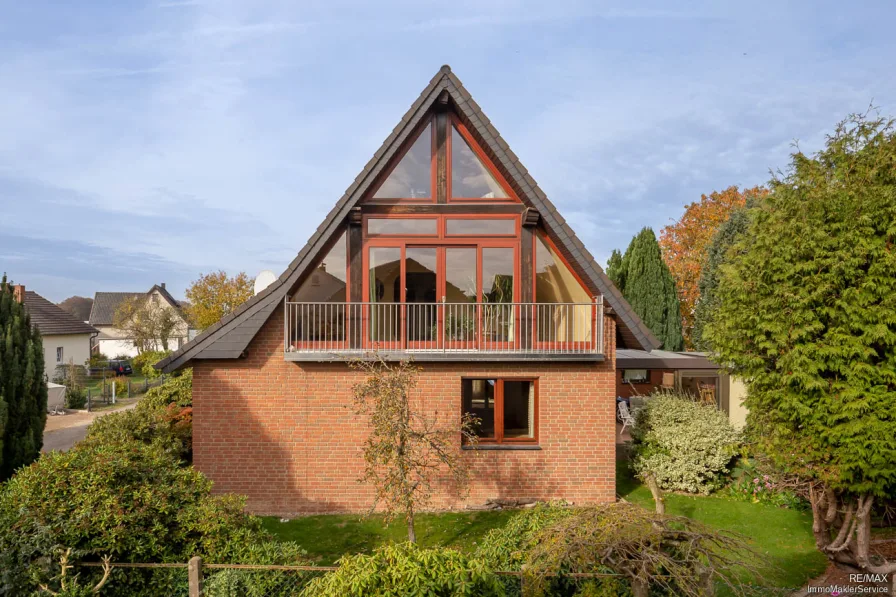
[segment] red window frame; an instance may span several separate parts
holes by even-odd
[[[440,244],[446,245],[457,242],[469,244],[471,239],[486,241],[493,239],[503,242],[509,240],[519,241],[521,234],[521,214],[475,214],[467,213],[459,214],[429,213],[427,214],[363,214],[362,219],[362,235],[366,249],[368,242],[381,239],[396,240],[400,241],[405,239],[415,241],[430,242],[431,239],[438,239]],[[380,219],[412,219],[437,220],[437,234],[369,234],[368,229],[368,221]],[[474,220],[512,220],[514,224],[514,232],[507,234],[447,234],[447,220]]]
[[[429,237],[410,238],[382,236],[378,235],[364,240],[362,255],[362,295],[364,304],[369,302],[370,293],[370,249],[379,247],[388,248],[396,248],[400,250],[400,276],[403,281],[406,275],[405,269],[406,252],[409,247],[437,248],[437,298],[446,296],[446,249],[453,247],[476,249],[476,259],[477,305],[482,305],[482,257],[483,249],[496,248],[508,248],[513,250],[513,271],[514,281],[512,303],[519,302],[521,272],[520,243],[518,238],[498,237],[492,239],[461,237],[440,240],[436,243]],[[379,348],[388,349],[441,347],[442,343],[437,340],[426,342],[413,342],[410,346],[406,346],[406,317],[405,308],[401,307],[400,342],[374,342]],[[477,321],[477,335],[473,341],[452,343],[450,348],[459,348],[481,341],[481,330]],[[406,303],[406,284],[399,284],[400,290],[398,304]],[[366,342],[370,342],[366,323],[369,315],[362,317],[363,333]],[[515,329],[519,331],[519,316],[518,309],[514,308]],[[444,330],[444,313],[440,313],[437,323]],[[511,347],[514,341],[506,341],[507,347]]]
[[[433,204],[437,202],[437,178],[436,155],[437,121],[432,115],[421,122],[400,148],[389,167],[383,171],[369,193],[368,200],[374,203],[387,204],[400,203]],[[414,144],[429,124],[431,124],[430,133],[430,198],[374,198],[374,196]]]
[[[314,264],[314,268],[309,268],[306,276],[288,296],[288,301],[294,301],[295,295],[304,283],[308,281],[320,264],[337,244],[342,237],[345,246],[345,278],[346,282],[344,307],[345,311],[345,320],[344,336],[341,341],[320,340],[298,341],[291,343],[297,349],[314,349],[323,346],[328,346],[336,350],[348,348],[351,331],[349,314],[351,269],[351,258],[349,250],[349,235],[347,227],[341,227],[330,240],[320,254],[321,256]],[[332,303],[336,305],[340,303]]]
[[[539,418],[539,404],[540,400],[539,377],[497,376],[462,376],[461,381],[461,416],[465,415],[464,404],[464,380],[495,380],[495,396],[494,419],[495,437],[479,437],[476,443],[487,445],[537,445],[539,441],[540,423]],[[505,381],[518,382],[530,382],[534,385],[533,420],[533,438],[504,438],[504,385]]]
[[[538,271],[537,250],[537,244],[540,239],[545,242],[562,265],[571,273],[573,277],[587,295],[592,295],[583,280],[559,250],[554,242],[540,231],[532,235],[532,246],[531,250],[532,260],[532,290],[531,296],[534,305],[551,303],[537,303],[537,275]],[[564,348],[576,342],[575,340],[569,341],[547,342],[538,340],[538,318],[533,315],[532,332],[535,346],[539,348],[550,349]],[[591,325],[592,343],[601,341],[596,336],[600,328],[597,319],[599,310],[595,307],[591,307]],[[534,311],[538,307],[532,307]]]
[[[401,146],[389,166],[381,172],[365,199],[367,203],[382,204],[412,203],[417,204],[434,204],[438,203],[437,186],[437,155],[438,119],[431,115],[422,121]],[[446,131],[446,203],[493,203],[497,204],[522,203],[510,184],[476,141],[470,131],[456,115],[452,113],[444,120]],[[374,196],[429,124],[431,125],[430,152],[430,198],[375,198]],[[474,153],[506,193],[506,197],[484,199],[480,197],[465,198],[452,196],[452,127],[455,127]]]
[[[455,114],[451,114],[447,120],[448,131],[446,135],[447,169],[446,181],[447,185],[447,191],[446,195],[448,203],[517,203],[521,202],[507,181],[473,138],[470,132]],[[474,153],[506,193],[508,197],[486,199],[479,197],[468,198],[462,197],[454,197],[452,187],[453,172],[452,165],[452,126],[457,128],[458,132],[466,141]]]

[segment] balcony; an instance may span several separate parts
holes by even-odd
[[[355,357],[375,351],[387,359],[412,358],[417,361],[509,361],[532,360],[603,361],[603,297],[596,297],[592,303],[384,303],[284,302],[284,358],[294,361],[332,361]]]

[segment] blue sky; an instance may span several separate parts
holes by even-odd
[[[602,263],[645,224],[657,230],[680,216],[683,206],[707,192],[732,185],[751,186],[769,180],[769,170],[786,167],[793,140],[813,152],[840,118],[873,104],[896,116],[894,2],[884,1],[847,5],[841,2],[637,2],[485,0],[369,2],[240,2],[193,0],[47,2],[0,0],[0,270],[54,301],[102,290],[142,290],[165,280],[177,297],[199,273],[221,268],[231,272],[282,271],[437,70],[448,62],[548,195]]]

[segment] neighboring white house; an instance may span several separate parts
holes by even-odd
[[[168,349],[175,350],[181,348],[193,335],[179,302],[172,297],[165,288],[165,283],[161,283],[144,292],[96,292],[88,323],[99,330],[99,335],[94,339],[93,352],[99,352],[111,358],[122,356],[134,357],[139,353],[133,340],[124,330],[117,328],[114,324],[115,314],[121,304],[126,300],[137,298],[155,302],[160,305],[174,310],[178,322],[168,339]],[[164,349],[160,339],[157,348]]]
[[[100,332],[85,322],[80,321],[69,313],[33,291],[26,291],[24,286],[18,285],[13,288],[17,299],[21,301],[30,317],[31,324],[38,329],[42,336],[45,364],[45,370],[48,380],[52,380],[57,366],[73,363],[77,365],[83,365],[89,360],[91,352],[91,339]]]

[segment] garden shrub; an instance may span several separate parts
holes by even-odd
[[[153,366],[161,360],[171,354],[171,351],[144,351],[131,360],[132,369],[147,378],[152,379],[159,377],[162,373]]]
[[[135,441],[143,444],[154,445],[171,456],[190,463],[192,451],[192,371],[188,370],[182,375],[170,378],[146,393],[133,409],[109,414],[95,420],[88,430],[88,434],[83,443],[90,445],[126,445]]]
[[[82,387],[76,386],[66,387],[65,403],[65,407],[69,409],[82,409],[86,407],[87,397],[86,391]]]
[[[274,538],[262,529],[260,520],[245,513],[243,497],[210,495],[211,482],[191,467],[185,467],[156,445],[135,442],[106,445],[87,442],[67,452],[55,452],[43,455],[39,461],[19,471],[0,491],[0,595],[26,595],[36,587],[36,579],[49,579],[55,571],[54,555],[60,547],[71,548],[77,558],[95,560],[104,555],[123,562],[186,562],[196,554],[211,562],[248,562],[289,564],[302,563],[302,551],[294,544],[277,543],[276,548],[262,546]],[[165,583],[179,578],[174,574],[116,570],[102,595],[154,596],[172,591]],[[96,571],[80,570],[87,583]]]
[[[178,375],[169,378],[159,385],[149,390],[140,401],[137,408],[153,408],[158,406],[165,407],[173,403],[181,407],[192,406],[192,368],[184,370]]]
[[[110,360],[108,356],[100,352],[92,354],[89,359],[88,362],[89,367],[94,368],[101,368],[107,365],[108,361]]]
[[[116,399],[127,397],[128,393],[128,378],[124,376],[110,376],[105,381],[104,388],[110,398],[113,393],[113,386]]]
[[[136,408],[108,414],[95,420],[88,429],[88,434],[82,444],[92,446],[121,446],[125,448],[135,442],[156,447],[171,457],[189,462],[191,458],[192,438],[192,409],[172,405],[168,407],[142,408],[139,402]]]
[[[475,558],[482,561],[494,570],[521,571],[528,565],[531,551],[536,547],[544,531],[561,521],[575,515],[577,511],[564,501],[539,504],[532,508],[521,511],[510,519],[503,527],[491,530],[483,539],[475,553]],[[560,577],[550,578],[541,590],[554,597],[572,596],[577,597],[624,597],[631,594],[626,583],[613,578],[579,580]],[[521,582],[519,577],[513,576],[501,577],[506,593],[510,597],[521,595]],[[608,568],[598,566],[601,572],[613,572]]]
[[[411,542],[380,547],[371,555],[362,554],[346,556],[338,561],[339,569],[314,580],[301,593],[302,597],[390,597],[398,595],[423,595],[435,597],[488,597],[505,595],[503,584],[491,568],[478,558],[470,558],[460,552],[447,548],[424,549]]]
[[[558,521],[573,514],[573,510],[566,502],[559,501],[547,503],[541,503],[531,508],[523,510],[511,517],[504,526],[488,531],[476,551],[476,558],[481,559],[490,565],[493,569],[514,571],[519,570],[526,561],[529,551],[533,546],[539,532]]]
[[[664,489],[707,494],[723,485],[741,441],[740,434],[729,422],[726,415],[714,406],[700,403],[688,396],[671,393],[660,393],[654,395],[638,413],[632,434],[633,442],[632,467],[639,476],[649,473],[653,475],[660,487]]]
[[[688,518],[661,515],[629,503],[613,503],[574,509],[570,515],[561,518],[535,534],[525,561],[526,597],[537,597],[570,594],[557,591],[558,582],[575,574],[612,573],[621,577],[599,583],[594,582],[585,587],[575,583],[577,595],[631,595],[639,589],[640,594],[663,595],[677,595],[695,597],[711,594],[710,590],[716,582],[726,585],[738,592],[739,586],[731,576],[732,569],[742,569],[754,576],[757,571],[756,563],[760,556],[748,547],[742,537],[723,531],[716,531]]]

